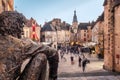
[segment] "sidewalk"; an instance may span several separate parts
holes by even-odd
[[[78,56],[74,56],[75,64],[73,65],[71,65],[70,58],[70,54],[65,54],[65,56],[64,57],[68,60],[66,62],[60,59],[58,72],[60,72],[57,74],[66,73],[77,73],[75,72],[79,73],[82,73],[82,71],[81,67],[78,66]],[[93,57],[90,58],[86,56],[88,55],[84,55],[89,59],[90,59],[90,64],[87,64],[86,68],[86,72],[90,72],[93,71],[91,72],[98,71],[104,71],[102,68],[103,64],[103,60],[100,60],[100,61],[96,58],[91,58]]]
[[[78,57],[76,56],[74,56],[75,60],[75,64],[73,65],[71,65],[70,60],[70,54],[67,55],[66,53],[64,57],[68,60],[66,62],[60,59],[58,73],[58,80],[120,80],[120,74],[115,73],[111,72],[109,72],[105,70],[101,67],[103,67],[103,60],[99,60],[95,57],[88,57],[90,56],[86,54],[85,56],[89,59],[90,59],[90,64],[87,64],[86,69],[86,70],[83,74],[81,67],[78,66]]]

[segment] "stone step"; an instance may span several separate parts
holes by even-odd
[[[58,78],[58,80],[81,80],[81,78],[79,77],[71,77],[67,78],[65,77],[61,77],[63,78]]]
[[[120,75],[114,76],[115,75],[110,75],[108,76],[94,76],[84,77],[86,76],[82,77],[58,77],[58,80],[120,80]]]

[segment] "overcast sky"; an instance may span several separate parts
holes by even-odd
[[[36,20],[38,24],[42,24],[43,25],[45,21],[47,22],[52,20],[54,18],[59,18],[63,21],[65,21],[70,24],[72,24],[73,17],[74,11],[75,9],[76,11],[76,12],[79,24],[81,22],[87,22],[95,20],[101,15],[104,9],[103,4],[104,0],[15,0],[14,4],[15,10],[16,10],[21,13],[23,13],[26,17],[26,18],[30,19],[32,17]]]

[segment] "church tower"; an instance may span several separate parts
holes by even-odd
[[[77,43],[75,42],[78,42],[78,22],[76,13],[76,9],[74,12],[74,14],[72,23],[71,30],[71,39],[72,45]]]
[[[78,27],[78,22],[76,13],[76,9],[74,12],[74,13],[72,25],[72,30],[73,28],[74,33],[77,33]]]
[[[78,22],[77,19],[76,11],[75,9],[73,19],[73,23],[76,22]]]

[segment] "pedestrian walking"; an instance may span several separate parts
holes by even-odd
[[[78,47],[78,53],[81,54],[81,49],[82,48]]]
[[[82,69],[84,73],[86,66],[87,63],[91,63],[89,62],[91,61],[86,58],[85,57],[82,61]]]
[[[78,60],[79,65],[77,66],[81,67],[81,62],[82,60],[80,56],[79,55]]]
[[[62,50],[61,49],[60,54],[61,59],[62,59],[64,54]]]
[[[75,64],[74,63],[74,59],[73,55],[70,57],[71,61],[71,65]]]
[[[85,59],[85,54],[82,54],[82,59]]]
[[[62,60],[66,62],[67,60],[64,56],[64,51],[62,51],[60,52],[61,60]]]

